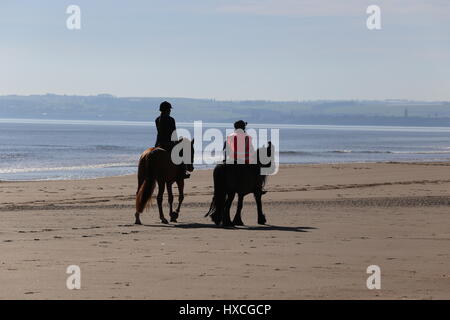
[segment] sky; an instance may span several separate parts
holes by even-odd
[[[208,98],[223,100],[283,100],[352,99],[403,99],[437,101],[450,100],[450,1],[446,0],[172,0],[70,0],[43,0],[37,1],[15,0],[0,0],[0,95],[11,94],[25,95],[46,93],[88,95],[107,93],[123,97],[175,97]],[[381,8],[381,30],[370,30],[366,27],[367,7],[374,4]],[[66,26],[67,15],[66,10],[69,5],[78,5],[81,10],[81,30],[69,30]]]

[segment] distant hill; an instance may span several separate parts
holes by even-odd
[[[170,101],[174,107],[173,113],[178,122],[190,122],[196,120],[202,120],[206,122],[232,122],[238,119],[243,119],[251,123],[313,124],[383,125],[445,126],[450,126],[450,102],[427,102],[403,100],[363,101],[352,100],[346,101],[294,101],[288,102],[266,101],[220,101],[212,99],[200,99],[157,97],[142,98],[126,97],[117,97],[106,94],[102,94],[94,96],[73,96],[48,94],[23,96],[11,95],[0,96],[0,118],[33,118],[40,119],[103,120],[152,121],[158,113],[159,103],[164,100]]]

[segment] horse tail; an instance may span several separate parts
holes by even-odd
[[[138,194],[141,187],[145,181],[146,175],[146,164],[145,159],[142,155],[141,157],[138,165],[138,187],[136,192],[136,196]]]
[[[223,170],[226,168],[222,165],[218,165],[214,170],[214,195],[210,207],[209,211],[206,213],[205,217],[211,216],[211,219],[216,223],[214,224],[219,225],[222,219],[222,214],[224,209],[226,198],[225,185],[226,181],[224,178],[224,174]]]
[[[156,179],[152,176],[145,179],[145,180],[140,187],[136,197],[136,212],[140,212],[139,213],[143,212],[145,208],[149,206],[151,203],[151,198],[155,188],[156,184]]]
[[[215,192],[213,196],[213,197],[209,210],[205,215],[205,217],[211,216],[212,217],[217,214],[218,214],[221,208],[223,208],[223,206],[225,202],[226,195],[221,193],[219,194]]]
[[[138,169],[138,186],[136,194],[136,212],[141,213],[147,207],[151,205],[151,198],[153,193],[156,186],[155,163],[155,157],[153,151],[158,148],[149,148],[142,153],[139,160]]]

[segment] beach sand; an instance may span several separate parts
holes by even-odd
[[[263,203],[268,225],[259,227],[256,222],[256,209],[252,195],[247,196],[243,213],[244,227],[225,229],[216,227],[204,215],[208,210],[213,192],[211,171],[195,171],[187,182],[186,198],[177,224],[163,225],[159,222],[156,205],[142,215],[143,226],[134,225],[134,202],[137,177],[131,176],[76,181],[0,182],[0,212],[1,216],[0,243],[0,299],[111,299],[318,299],[450,299],[450,163],[327,164],[282,166],[278,174],[269,179]],[[66,289],[66,267],[77,264],[81,269],[81,290]],[[378,265],[381,269],[381,290],[367,290],[368,265]],[[165,215],[169,215],[165,196]]]

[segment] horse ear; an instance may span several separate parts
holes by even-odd
[[[195,139],[192,139],[191,144],[194,144]]]

